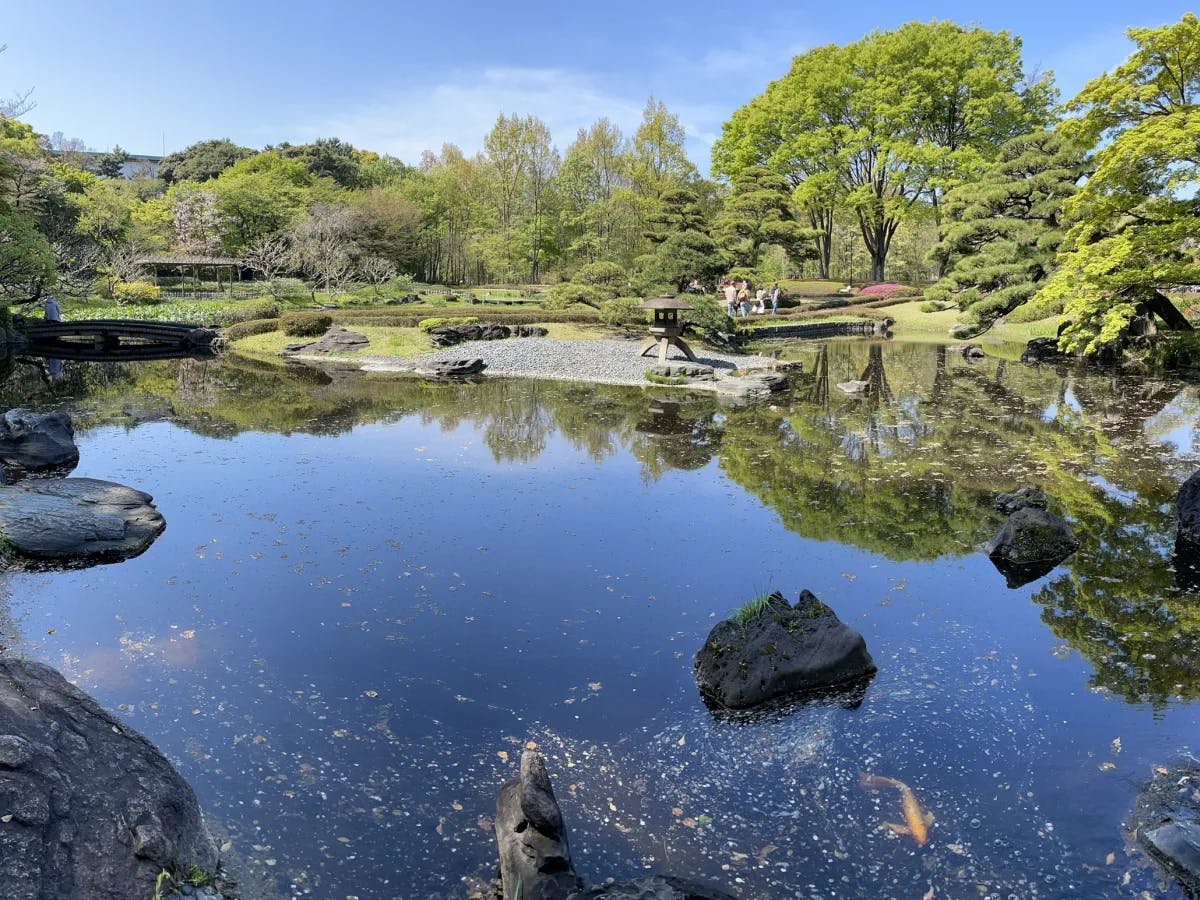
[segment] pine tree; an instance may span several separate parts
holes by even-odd
[[[963,184],[945,196],[943,209],[947,222],[933,254],[949,266],[944,276],[925,293],[930,300],[955,300],[979,328],[985,328],[1031,299],[1051,272],[1057,251],[1065,236],[1062,215],[1064,201],[1075,193],[1086,168],[1083,152],[1078,145],[1052,131],[1039,131],[1010,140],[1002,148],[998,158],[977,181]]]

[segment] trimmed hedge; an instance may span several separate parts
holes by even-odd
[[[326,313],[310,313],[308,314],[290,314],[281,318],[280,323],[285,334],[289,336],[303,337],[323,335],[333,324],[333,317]]]
[[[587,307],[576,306],[565,310],[506,308],[488,309],[484,314],[488,322],[511,325],[560,322],[565,323],[595,323],[600,319],[597,310]],[[387,308],[388,309],[341,309],[330,312],[337,324],[353,323],[383,327],[418,327],[420,323],[430,317],[428,308],[414,310]]]
[[[227,341],[233,341],[250,336],[278,331],[279,322],[277,319],[260,319],[244,321],[226,327],[222,332]]]

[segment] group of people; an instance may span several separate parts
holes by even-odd
[[[743,279],[737,281],[727,278],[717,285],[718,297],[724,299],[727,316],[734,317],[740,313],[744,317],[748,317],[752,314],[765,314],[768,298],[771,305],[771,315],[777,315],[781,291],[777,281],[769,291],[760,286],[752,296],[749,283]]]

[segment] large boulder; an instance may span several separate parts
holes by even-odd
[[[1025,364],[1035,364],[1043,362],[1051,362],[1064,360],[1068,357],[1058,349],[1058,338],[1039,337],[1029,340],[1019,360]]]
[[[1080,544],[1065,521],[1047,510],[1027,505],[1013,513],[995,537],[985,545],[984,550],[998,570],[1005,576],[1009,588],[1016,588],[1047,574],[1077,550]]]
[[[842,623],[834,612],[807,590],[802,591],[794,607],[777,591],[757,605],[715,625],[695,659],[694,674],[701,694],[709,702],[723,709],[748,709],[778,698],[842,686],[859,685],[877,671],[861,634]]]
[[[155,881],[162,870],[215,872],[219,859],[191,787],[145,737],[122,724],[48,666],[24,660],[0,658],[0,823],[0,895],[7,900],[145,900],[155,896]]]
[[[9,553],[20,559],[71,567],[123,560],[142,553],[165,528],[165,520],[152,503],[153,499],[149,494],[115,483],[87,478],[31,480],[14,486],[0,486],[0,535]]]
[[[74,439],[73,422],[66,412],[35,413],[24,409],[11,409],[0,416],[0,462],[5,468],[28,472],[55,470],[64,475],[78,463],[79,452]]]
[[[429,331],[431,342],[437,347],[447,347],[468,341],[485,340],[483,341],[508,339],[513,333],[512,329],[508,326],[496,323],[463,323],[435,327]],[[543,334],[548,333],[543,330]]]
[[[1178,516],[1178,533],[1180,537],[1189,541],[1194,544],[1200,545],[1200,470],[1184,482],[1177,494],[1176,501]]]
[[[503,784],[498,800],[495,830],[499,853],[504,898],[518,897],[522,900],[563,900],[579,888],[580,883],[574,872],[562,815],[541,755],[531,748],[522,751],[519,778]]]

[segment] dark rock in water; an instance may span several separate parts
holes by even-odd
[[[495,831],[500,856],[501,897],[525,900],[695,900],[734,900],[729,895],[684,879],[658,875],[627,882],[586,887],[574,871],[562,816],[543,758],[536,750],[525,748],[522,752],[519,778],[503,784],[498,798]]]
[[[78,463],[79,453],[74,440],[73,422],[66,412],[35,413],[24,409],[12,409],[0,416],[0,464],[25,472],[34,472],[52,469],[64,475]]]
[[[482,373],[486,368],[486,363],[480,358],[464,359],[432,362],[416,369],[417,374],[432,378],[460,378]]]
[[[993,501],[993,507],[1004,515],[1010,515],[1023,508],[1029,508],[1048,509],[1048,498],[1041,490],[1029,487],[1023,487],[1014,492],[997,494]]]
[[[695,380],[711,381],[714,377],[714,368],[708,365],[689,363],[663,363],[650,366],[647,370],[647,374],[665,378],[684,378]]]
[[[1181,487],[1177,494],[1176,501],[1178,516],[1178,535],[1196,544],[1200,544],[1200,470],[1188,478]]]
[[[522,900],[563,900],[579,888],[579,881],[574,872],[562,817],[543,760],[536,750],[526,749],[521,752],[520,778],[506,783],[501,789],[497,804],[496,837],[499,850],[503,897],[518,897]]]
[[[0,657],[0,808],[5,823],[0,826],[0,895],[7,900],[45,900],[49,898],[104,898],[108,900],[144,900],[155,896],[155,880],[163,869],[186,872],[192,867],[212,875],[219,860],[192,789],[149,741],[105,712],[94,701],[45,664]]]
[[[1180,883],[1189,897],[1200,897],[1200,799],[1200,762],[1187,758],[1172,765],[1155,767],[1155,774],[1138,795],[1134,808],[1125,826],[1147,853]]]
[[[87,478],[37,480],[0,488],[0,533],[15,556],[28,560],[47,562],[70,567],[127,559],[143,552],[165,528],[165,520],[154,506],[150,495],[115,483]]]
[[[1079,543],[1065,521],[1046,510],[1030,506],[1019,509],[1011,515],[999,532],[983,549],[997,568],[1005,577],[1009,588],[1019,587],[1048,573],[1078,549]]]
[[[777,698],[862,681],[877,671],[861,634],[843,624],[829,608],[805,589],[793,608],[779,592],[770,595],[758,616],[746,622],[727,619],[717,624],[696,656],[694,670],[698,688],[705,699],[719,707],[744,710]]]
[[[567,900],[734,900],[733,895],[680,878],[656,875],[629,882],[592,887],[569,895]]]
[[[1200,543],[1192,542],[1180,534],[1176,540],[1173,557],[1176,585],[1182,592],[1193,592],[1200,593]]]
[[[1020,358],[1021,363],[1030,364],[1051,361],[1057,361],[1067,359],[1067,355],[1058,350],[1058,338],[1039,337],[1029,340]]]
[[[285,346],[285,352],[294,353],[317,354],[340,354],[358,352],[369,346],[369,340],[366,336],[341,327],[330,328],[318,341],[305,343],[292,344]]]

